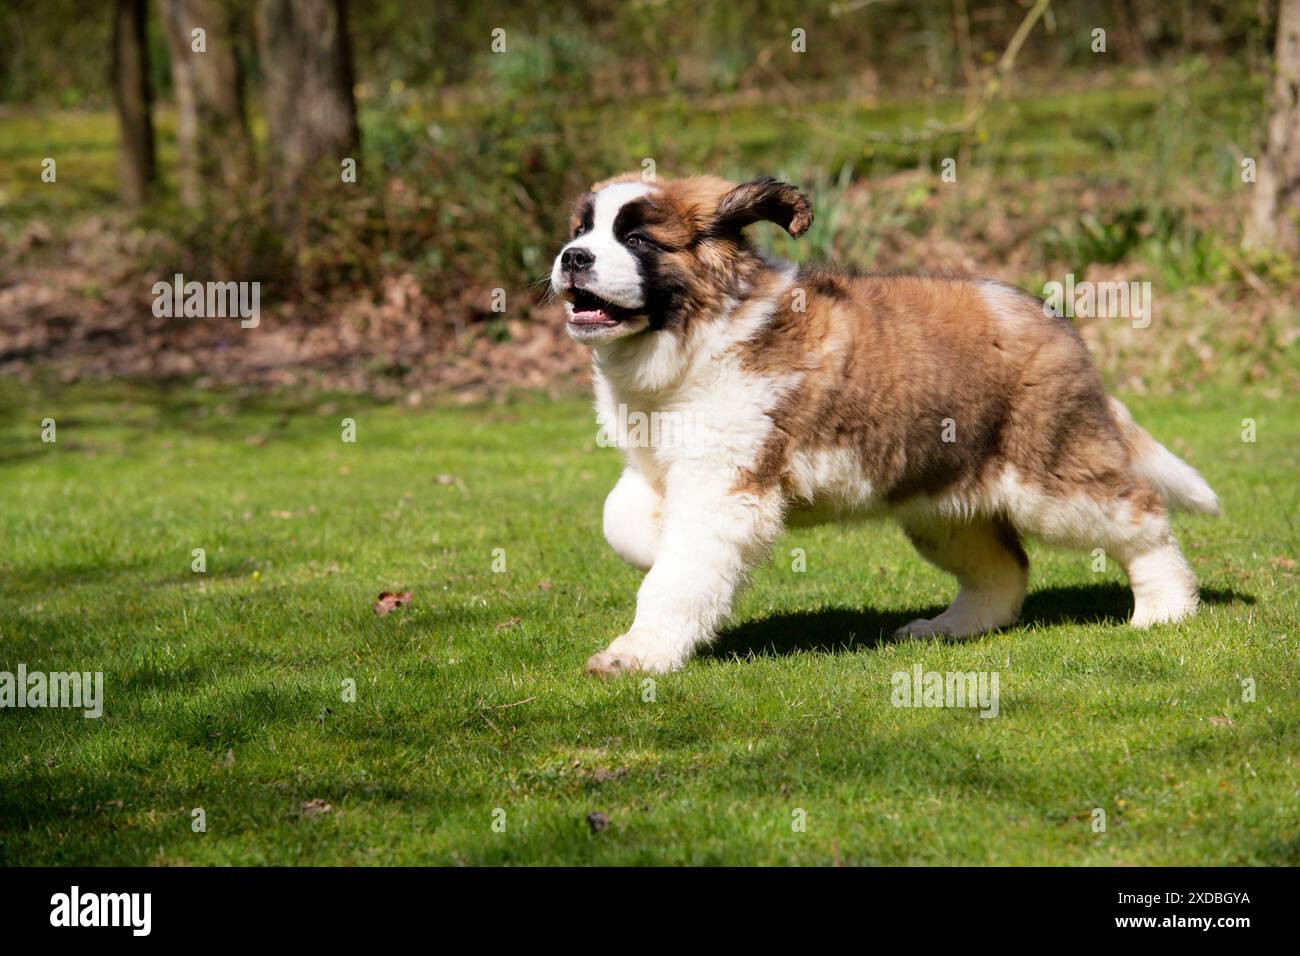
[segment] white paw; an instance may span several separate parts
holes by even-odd
[[[924,637],[939,635],[951,636],[952,632],[942,620],[938,617],[934,619],[917,619],[893,631],[893,638]]]
[[[1145,629],[1153,625],[1177,622],[1195,615],[1199,603],[1195,598],[1183,599],[1167,604],[1146,603],[1136,609],[1130,623],[1135,629]]]
[[[586,673],[605,678],[612,677],[622,673],[646,672],[651,673],[666,673],[679,669],[684,662],[676,659],[666,650],[668,643],[645,632],[632,631],[619,637],[605,650],[592,655],[586,665]]]
[[[971,637],[1014,624],[1018,618],[1018,614],[971,614],[969,608],[957,609],[951,607],[933,619],[918,619],[894,631],[894,638],[941,636],[957,638]]]

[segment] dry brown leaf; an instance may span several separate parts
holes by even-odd
[[[410,603],[413,597],[412,591],[398,593],[385,591],[380,593],[378,599],[372,606],[375,613],[382,618],[394,610]]]
[[[303,802],[300,806],[300,812],[303,816],[312,817],[319,815],[331,813],[333,810],[332,806],[321,799],[318,798]]]

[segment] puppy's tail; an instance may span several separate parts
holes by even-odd
[[[1112,397],[1110,401],[1112,414],[1118,426],[1133,463],[1134,470],[1152,484],[1163,498],[1168,508],[1212,515],[1220,514],[1220,505],[1216,494],[1198,472],[1159,443],[1134,421],[1123,404]]]

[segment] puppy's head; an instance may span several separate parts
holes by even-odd
[[[744,286],[765,264],[749,247],[741,230],[759,220],[778,223],[794,237],[805,232],[813,220],[808,198],[789,184],[765,177],[739,185],[708,176],[646,183],[635,173],[596,184],[574,204],[570,239],[554,262],[551,277],[553,288],[566,302],[569,334],[576,340],[593,345],[641,333],[682,330],[693,315],[720,307],[725,298],[742,294]]]

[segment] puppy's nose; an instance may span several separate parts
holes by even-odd
[[[588,250],[583,248],[568,248],[561,255],[561,268],[570,272],[577,272],[589,269],[594,262],[596,256]]]

